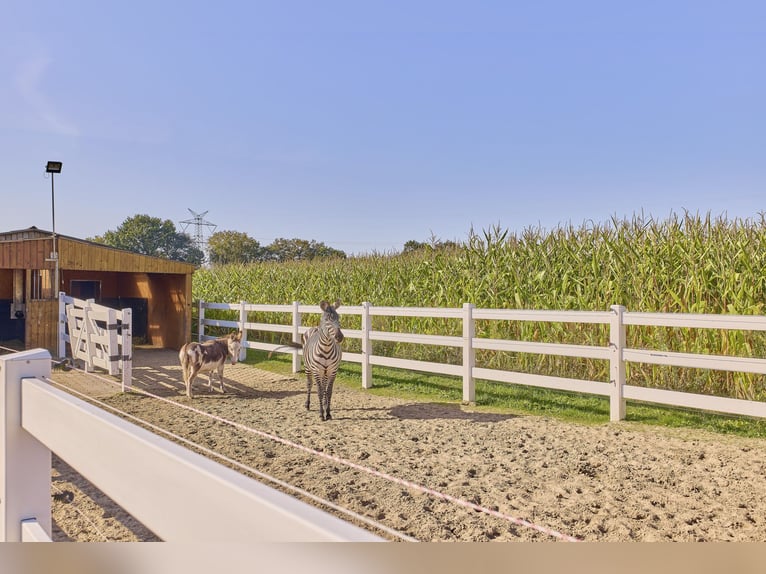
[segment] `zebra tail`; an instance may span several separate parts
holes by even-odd
[[[271,358],[272,354],[276,351],[283,348],[290,348],[303,349],[303,345],[299,343],[291,342],[278,346],[270,351],[267,358]]]

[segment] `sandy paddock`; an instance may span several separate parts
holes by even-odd
[[[320,422],[313,392],[311,413],[304,410],[305,386],[304,376],[285,377],[240,364],[226,367],[227,393],[210,392],[201,377],[195,384],[194,406],[219,416],[445,494],[503,515],[496,517],[236,429],[153,398],[126,392],[76,372],[54,372],[53,379],[255,468],[420,541],[548,541],[558,539],[506,519],[517,517],[584,541],[766,541],[766,442],[721,436],[705,432],[642,427],[624,422],[591,427],[565,423],[546,418],[477,412],[468,407],[376,397],[360,388],[335,387],[332,421]],[[52,496],[55,540],[156,540],[155,536],[59,460],[54,458]],[[187,404],[175,351],[141,349],[134,354],[134,386]]]

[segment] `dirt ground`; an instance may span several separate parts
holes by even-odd
[[[321,422],[314,391],[311,412],[306,412],[304,376],[285,377],[240,364],[226,367],[227,392],[208,391],[206,380],[198,377],[193,401],[185,397],[175,351],[140,349],[134,354],[134,386],[313,449],[421,486],[475,506],[470,507],[303,452],[137,393],[119,393],[119,389],[76,371],[55,371],[51,379],[169,430],[419,541],[549,541],[559,539],[509,519],[514,517],[586,541],[766,541],[766,441],[719,436],[707,432],[643,427],[624,422],[589,427],[538,417],[476,412],[466,406],[415,402],[375,396],[366,391],[335,386],[331,421]],[[64,541],[150,541],[158,538],[60,460],[55,458],[52,479],[54,539]],[[400,540],[396,535],[376,530],[387,539]]]

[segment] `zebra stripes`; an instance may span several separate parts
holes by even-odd
[[[334,382],[342,355],[340,344],[344,338],[340,325],[340,320],[336,310],[342,304],[337,299],[333,305],[324,300],[319,304],[323,312],[318,327],[312,327],[302,335],[304,365],[307,378],[307,395],[305,405],[306,409],[310,411],[310,402],[312,383],[316,382],[321,421],[331,420],[330,406]]]

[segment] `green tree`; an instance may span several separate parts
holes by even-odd
[[[204,260],[204,254],[194,243],[189,235],[179,232],[171,220],[165,220],[141,214],[127,218],[117,229],[89,239],[91,241],[146,255],[159,257],[201,265]]]
[[[428,246],[428,244],[414,240],[409,240],[404,243],[403,250],[402,252],[405,253],[416,251],[424,248]]]
[[[212,234],[208,240],[208,252],[210,264],[247,263],[258,261],[263,259],[265,254],[265,250],[258,241],[250,237],[245,233],[234,231],[220,231]]]
[[[430,249],[434,250],[441,249],[453,249],[461,247],[458,242],[451,240],[443,240],[433,236],[428,242],[421,242],[414,240],[409,240],[404,243],[402,253],[407,253],[425,249]]]
[[[296,238],[291,239],[277,238],[273,243],[266,247],[266,258],[272,260],[282,262],[300,260],[311,260],[315,258],[326,258],[330,257],[345,258],[346,256],[345,252],[330,247],[321,242]]]

